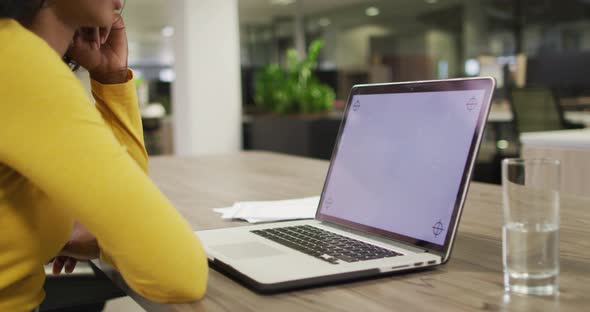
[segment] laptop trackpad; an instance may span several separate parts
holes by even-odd
[[[235,260],[243,260],[256,258],[269,257],[284,254],[284,252],[280,250],[264,244],[257,242],[247,242],[245,243],[232,244],[222,245],[213,246],[210,248],[224,255]]]

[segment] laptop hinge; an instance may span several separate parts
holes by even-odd
[[[321,224],[325,226],[352,233],[356,235],[388,244],[398,245],[403,248],[405,248],[417,253],[429,253],[443,257],[440,252],[432,250],[419,246],[414,245],[401,241],[376,235],[371,233],[364,232],[353,228],[327,221],[320,221]]]
[[[428,253],[439,256],[442,260],[444,257],[444,253],[439,251],[429,249],[425,249],[425,253]]]

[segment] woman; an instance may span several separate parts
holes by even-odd
[[[122,21],[114,12],[121,7],[121,0],[0,0],[0,230],[0,311],[32,311],[43,301],[44,265],[58,254],[84,260],[100,257],[118,269],[132,289],[150,299],[163,302],[183,302],[197,300],[204,295],[207,278],[207,262],[202,247],[189,226],[150,180],[147,174],[147,161],[132,74],[127,68],[127,39]],[[63,60],[66,56],[89,70],[96,105],[91,105],[83,88]],[[91,33],[95,28],[101,28],[100,37]]]

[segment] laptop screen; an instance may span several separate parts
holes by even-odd
[[[384,93],[370,94],[352,94],[325,186],[318,215],[321,219],[357,225],[364,229],[375,229],[383,233],[392,233],[415,242],[426,242],[438,246],[443,246],[452,227],[465,177],[481,119],[487,116],[488,89],[483,88],[469,90]]]

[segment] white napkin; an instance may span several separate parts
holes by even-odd
[[[310,219],[315,217],[316,211],[319,204],[320,196],[306,198],[276,201],[261,201],[237,202],[232,207],[213,209],[216,213],[221,213],[223,219],[238,219],[245,220],[250,223],[274,222],[281,221],[303,219]]]

